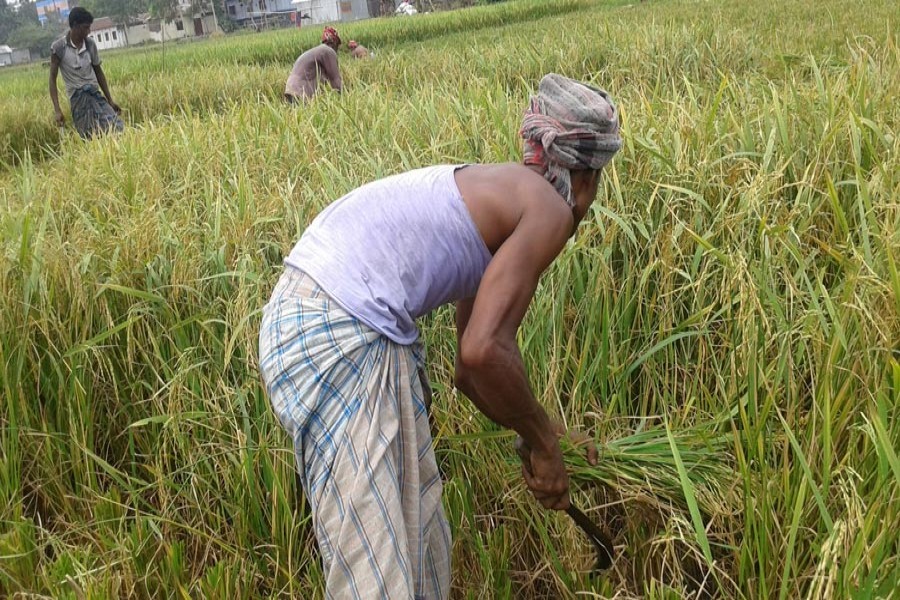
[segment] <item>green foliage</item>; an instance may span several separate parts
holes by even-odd
[[[110,18],[117,24],[124,25],[135,20],[138,14],[148,11],[149,0],[88,0],[80,4],[91,12],[95,18],[106,17]]]
[[[173,19],[180,14],[180,4],[179,0],[148,0],[148,7],[151,14],[155,17],[161,18],[167,21]]]
[[[42,26],[36,22],[21,25],[9,34],[7,41],[9,45],[15,48],[27,48],[31,51],[33,56],[39,56],[46,57],[50,55],[50,47],[54,40],[62,34],[62,30],[51,25]]]
[[[17,16],[20,23],[33,23],[38,21],[38,15],[36,5],[36,0],[32,1],[26,0],[20,3],[19,8],[15,13]]]
[[[38,54],[37,43],[40,36],[34,29],[39,26],[37,11],[34,2],[23,2],[17,11],[4,2],[0,2],[0,44],[8,44],[14,47],[31,48]],[[48,18],[48,29],[55,34],[65,25],[60,22],[57,14],[51,13]],[[44,56],[49,53],[49,47],[40,50]]]
[[[18,26],[16,14],[12,7],[4,2],[0,2],[0,44],[6,44],[10,33]]]

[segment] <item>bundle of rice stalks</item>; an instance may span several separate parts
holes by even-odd
[[[729,549],[734,547],[734,516],[740,513],[739,489],[730,436],[721,434],[723,419],[715,420],[675,431],[668,425],[651,425],[644,419],[636,430],[618,437],[614,434],[598,444],[599,456],[596,465],[589,465],[584,443],[565,436],[560,442],[573,489],[602,492],[573,495],[573,503],[581,508],[610,540],[605,546],[614,549],[613,578],[624,577],[624,585],[638,593],[662,580],[682,591],[700,597],[735,589],[729,570],[733,560]],[[531,523],[541,532],[545,526],[539,519]]]
[[[571,481],[577,485],[602,484],[616,491],[623,496],[641,496],[658,503],[666,503],[675,508],[692,510],[692,503],[705,514],[717,514],[733,512],[735,470],[728,451],[730,437],[717,433],[712,425],[702,425],[674,432],[667,427],[642,428],[621,438],[611,439],[599,444],[600,456],[596,465],[589,465],[583,448],[577,447],[569,438],[564,438],[562,443],[565,461],[569,469]]]

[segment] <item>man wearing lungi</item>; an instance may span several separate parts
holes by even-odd
[[[342,92],[342,80],[338,64],[337,51],[342,42],[335,28],[327,25],[323,30],[321,44],[302,53],[295,62],[286,84],[284,95],[285,100],[291,103],[309,100],[317,93],[319,79],[325,80],[338,92]]]
[[[61,72],[70,102],[73,123],[81,138],[87,138],[112,130],[121,131],[124,126],[119,116],[121,109],[113,100],[102,68],[97,45],[89,36],[94,17],[85,8],[75,7],[68,15],[70,31],[51,45],[49,92],[54,108],[56,123],[63,127],[65,119],[59,104],[57,85],[57,74]]]
[[[310,503],[329,598],[449,598],[451,534],[441,505],[441,480],[433,451],[428,417],[429,393],[415,319],[446,303],[456,302],[457,350],[454,384],[491,420],[518,433],[531,450],[530,463],[522,472],[529,489],[545,508],[564,510],[569,504],[569,487],[559,442],[560,432],[532,393],[515,336],[544,270],[556,258],[595,199],[601,169],[620,148],[618,112],[606,92],[555,74],[545,75],[523,118],[524,164],[444,165],[415,170],[366,184],[332,203],[311,223],[285,261],[285,270],[264,310],[260,334],[260,368],[274,411],[292,439],[302,486]],[[593,444],[588,459],[597,460]]]

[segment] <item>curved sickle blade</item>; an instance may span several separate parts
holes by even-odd
[[[597,561],[594,567],[594,573],[611,568],[614,556],[614,551],[612,542],[609,537],[605,534],[579,509],[570,503],[569,508],[565,509],[567,513],[573,520],[587,535],[596,548],[597,554]]]
[[[613,544],[609,537],[600,530],[583,512],[570,502],[566,512],[585,533],[594,545],[597,552],[597,561],[594,567],[594,573],[608,569],[612,566],[614,555]],[[525,469],[531,472],[530,449],[521,437],[517,437],[514,447],[522,462]]]

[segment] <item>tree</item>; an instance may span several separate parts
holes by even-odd
[[[180,15],[180,0],[148,0],[148,4],[149,12],[155,17],[168,21],[174,20],[178,16]]]
[[[20,26],[11,33],[8,38],[8,44],[13,47],[20,48],[27,48],[31,51],[33,56],[40,56],[45,57],[50,55],[50,46],[60,34],[57,28],[48,26],[43,27],[36,21],[33,23],[28,23]]]
[[[220,0],[221,4],[220,9],[223,16],[221,20],[218,23],[219,27],[226,33],[230,33],[238,29],[238,25],[229,15],[226,0]]]
[[[16,29],[18,25],[18,21],[17,16],[13,8],[6,4],[5,0],[0,0],[0,44],[6,44],[10,33]]]
[[[10,37],[14,31],[21,27],[29,24],[36,25],[39,23],[36,8],[34,2],[23,2],[18,10],[6,4],[6,0],[0,0],[0,44],[11,44]]]
[[[180,16],[180,4],[179,0],[148,0],[148,7],[151,15],[161,20],[162,41],[165,43],[165,33],[166,29],[165,24],[172,21],[176,18]]]
[[[56,38],[63,34],[66,27],[58,12],[47,13],[47,23],[43,27],[39,21],[35,2],[22,2],[17,12],[7,6],[5,0],[0,0],[0,43],[6,44],[16,48],[26,48],[30,50],[33,56],[49,56],[50,46]]]
[[[38,15],[35,1],[23,1],[20,5],[17,14],[19,26],[29,24],[35,24],[39,23]]]

